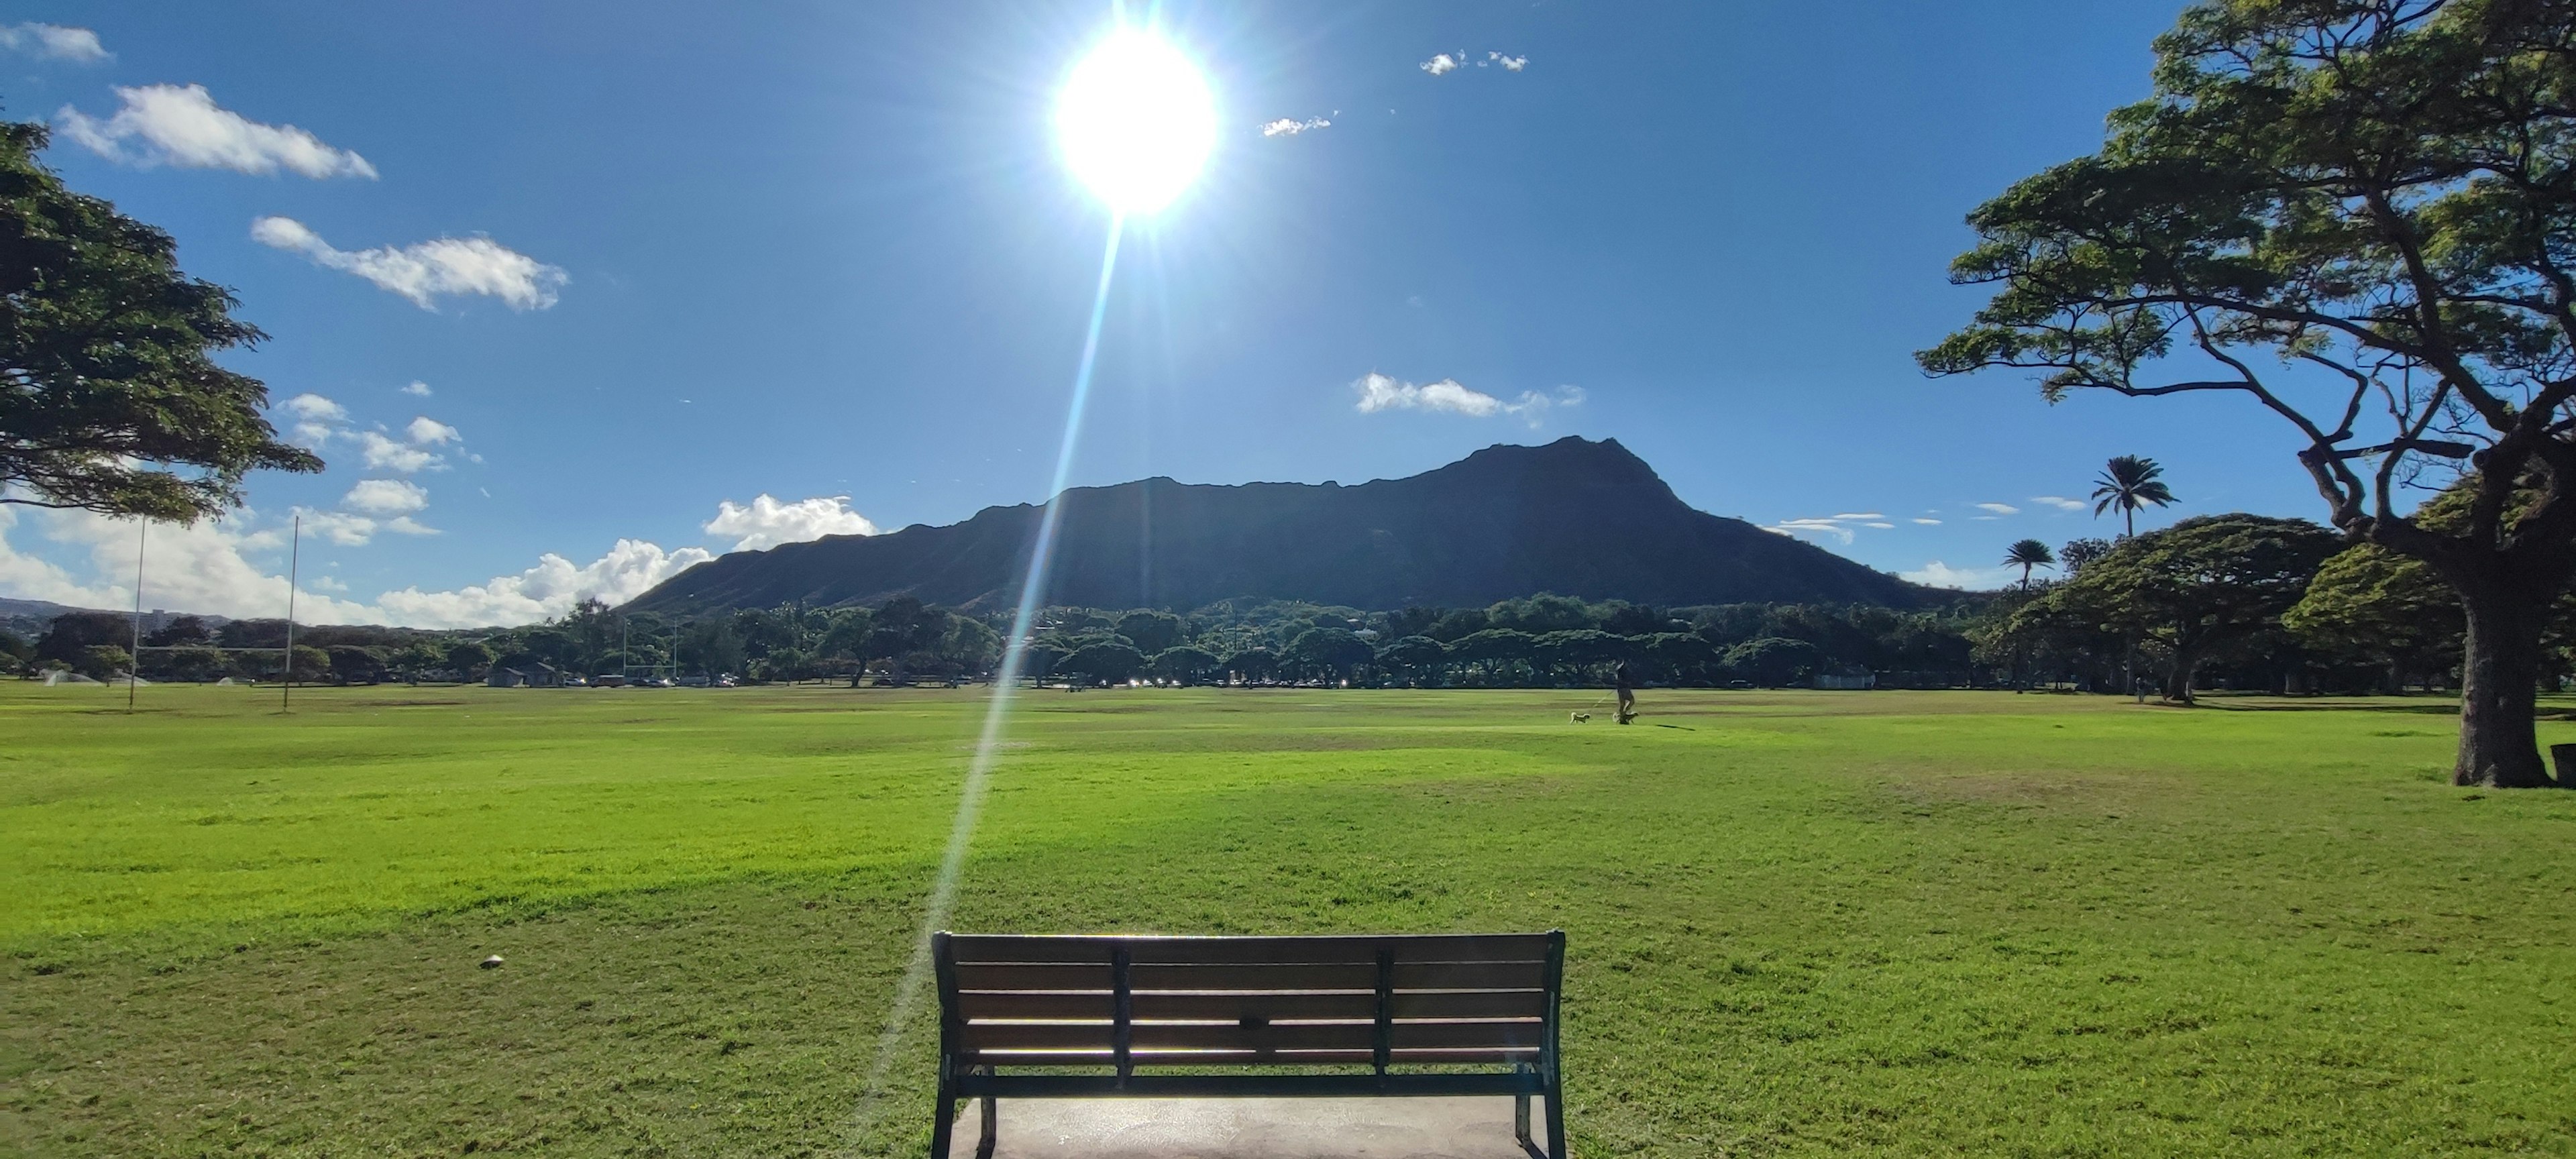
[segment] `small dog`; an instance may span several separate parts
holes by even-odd
[[[1587,723],[1591,718],[1591,714],[1587,712],[1574,712],[1570,714],[1570,723]]]

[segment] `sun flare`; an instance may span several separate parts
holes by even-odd
[[[1198,67],[1172,43],[1143,29],[1123,28],[1106,39],[1077,65],[1057,101],[1056,124],[1066,163],[1082,184],[1122,214],[1150,214],[1172,201],[1200,172],[1214,144],[1216,119],[1212,94]]]

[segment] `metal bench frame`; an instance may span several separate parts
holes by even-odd
[[[940,1058],[931,1156],[949,1159],[958,1099],[982,1100],[978,1159],[994,1154],[998,1098],[1205,1097],[1513,1096],[1516,1138],[1535,1159],[1567,1159],[1558,1039],[1564,940],[1562,931],[1486,938],[1444,935],[1302,938],[1203,938],[955,935],[942,931],[931,940],[941,1002]],[[1278,1055],[1269,1017],[1150,1023],[1148,1029],[1188,1030],[1215,1055],[1170,1051],[1137,1056],[1132,971],[1140,954],[1154,967],[1240,967],[1289,969],[1321,960],[1312,952],[1257,956],[1271,948],[1339,953],[1343,964],[1357,948],[1374,954],[1375,1001],[1359,988],[1314,990],[1232,987],[1218,992],[1156,992],[1164,1000],[1213,997],[1247,1010],[1276,1002],[1295,1019],[1298,1000],[1332,1000],[1373,1010],[1373,1028],[1352,1019],[1312,1026],[1323,1031],[1370,1031],[1366,1048],[1296,1051],[1321,1061]],[[1495,942],[1536,943],[1544,958],[1502,964],[1536,974],[1534,987],[1399,990],[1398,963],[1436,969],[1440,947]],[[1044,969],[1091,971],[1106,967],[1106,991],[1017,987],[1004,991],[969,990],[961,1002],[958,949],[960,944],[1043,952]],[[1457,1048],[1399,1048],[1398,1033],[1418,1025],[1396,1011],[1399,1000],[1474,997],[1484,994],[1537,1000],[1536,1020],[1464,1018],[1435,1024],[1458,1042]],[[972,1023],[966,1004],[996,997],[1105,1005],[1106,1019]],[[1001,1050],[1029,1056],[991,1059],[974,1046],[975,1029],[1062,1030],[1056,1036],[1081,1046],[1056,1058],[1036,1050]],[[1259,1066],[1270,1070],[1367,1064],[1369,1073],[1137,1073],[1145,1066]],[[1545,1148],[1533,1140],[1530,1098],[1545,1098]],[[1107,1073],[1001,1073],[1003,1067],[1106,1068]],[[1454,1066],[1507,1059],[1508,1070],[1454,1070]],[[1395,1072],[1391,1066],[1445,1066],[1452,1070]],[[1331,968],[1365,969],[1365,961]]]

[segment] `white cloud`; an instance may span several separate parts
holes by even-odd
[[[1524,70],[1529,59],[1525,56],[1507,56],[1499,52],[1488,52],[1488,61],[1499,65],[1509,71],[1517,73]]]
[[[1521,418],[1533,428],[1542,426],[1543,417],[1551,408],[1580,406],[1588,396],[1580,387],[1560,386],[1554,398],[1534,391],[1524,392],[1517,401],[1508,403],[1496,397],[1464,386],[1452,378],[1418,385],[1373,372],[1351,384],[1359,396],[1356,408],[1363,414],[1392,410],[1420,410],[1458,414],[1480,418],[1507,414]]]
[[[2087,505],[2084,501],[2058,496],[2034,496],[2031,501],[2066,511],[2082,511]]]
[[[50,601],[77,607],[101,608],[132,607],[132,589],[107,584],[89,585],[79,582],[65,569],[49,561],[17,552],[7,541],[8,534],[18,521],[18,511],[14,506],[0,505],[0,593],[18,598]],[[125,560],[130,575],[134,538],[130,531],[125,540],[129,554]]]
[[[612,604],[622,604],[685,569],[714,557],[708,550],[692,547],[669,552],[648,541],[620,539],[605,555],[584,566],[557,554],[545,553],[537,565],[520,573],[450,591],[424,592],[415,587],[385,592],[376,602],[384,621],[428,627],[462,627],[523,624],[565,614],[581,599],[595,597]]]
[[[389,246],[357,251],[338,250],[300,222],[272,215],[254,220],[251,233],[254,240],[271,247],[301,253],[316,264],[357,275],[428,310],[437,295],[479,294],[495,296],[516,310],[545,309],[557,303],[557,290],[569,280],[567,272],[509,249],[485,237],[443,237],[397,249]]]
[[[369,516],[349,513],[298,508],[295,513],[305,534],[317,535],[338,546],[363,546],[370,542],[378,526],[377,521]]]
[[[435,445],[458,441],[461,433],[454,427],[423,416],[417,416],[406,426],[406,434],[412,443],[423,445]]]
[[[350,509],[374,516],[399,516],[421,511],[428,505],[428,492],[409,480],[385,479],[360,480],[343,498],[342,505]]]
[[[116,87],[124,107],[103,121],[65,105],[55,116],[63,134],[107,159],[130,164],[227,169],[264,176],[283,168],[310,178],[350,177],[377,178],[377,170],[359,154],[329,146],[302,128],[257,123],[216,105],[204,86],[158,84],[136,88]],[[129,153],[128,141],[141,146]]]
[[[1896,525],[1890,522],[1878,521],[1863,522],[1863,526],[1876,529],[1893,529]]]
[[[1447,53],[1438,54],[1419,65],[1422,70],[1436,77],[1455,70],[1461,66],[1465,54],[1462,52],[1454,56]]]
[[[1915,583],[1938,587],[1976,589],[1999,587],[2017,578],[2018,574],[2014,568],[1953,568],[1938,560],[1931,560],[1921,569],[1897,573],[1901,578]]]
[[[516,625],[561,615],[585,597],[621,604],[714,554],[696,546],[669,552],[648,541],[621,539],[605,554],[585,565],[548,552],[530,569],[449,591],[424,591],[415,586],[386,592],[371,603],[338,598],[326,592],[346,590],[338,580],[307,580],[295,597],[295,617],[303,623],[376,623],[438,628]],[[257,513],[242,510],[229,518],[186,525],[155,524],[148,530],[144,606],[239,617],[278,617],[287,613],[286,524],[245,531]],[[8,540],[19,513],[0,506],[0,594],[106,609],[132,607],[137,524],[84,511],[36,511],[42,539],[85,556],[88,570],[99,582],[84,582],[63,566],[16,551]],[[344,513],[300,511],[307,534],[343,544],[380,530],[415,535],[437,533],[402,516],[382,524]]]
[[[1312,118],[1302,121],[1291,118],[1282,118],[1261,124],[1261,132],[1264,137],[1289,136],[1297,135],[1309,130],[1325,128],[1332,124],[1331,120],[1324,118]]]
[[[716,516],[702,526],[709,535],[736,537],[732,551],[758,550],[784,543],[809,541],[828,535],[875,535],[879,529],[868,519],[848,507],[849,496],[814,497],[786,504],[763,492],[749,506],[722,500]]]
[[[310,421],[338,421],[347,419],[347,412],[342,406],[329,398],[308,392],[291,397],[281,404],[285,409],[299,418]]]
[[[416,380],[399,389],[401,393],[421,397],[430,397],[433,393],[432,389],[424,382]]]
[[[83,63],[97,63],[111,58],[96,33],[86,28],[61,26],[35,22],[28,22],[0,28],[0,48],[22,52],[41,59],[60,59]]]
[[[1879,520],[1886,518],[1883,514],[1874,512],[1865,513],[1841,513],[1831,517],[1836,520],[1870,521]]]
[[[444,469],[444,457],[415,446],[394,440],[377,431],[365,431],[354,434],[361,446],[365,467],[371,470],[388,470],[409,474],[428,469]]]
[[[1915,517],[1910,520],[1915,524],[1928,526],[1939,525],[1944,521],[1936,518]]]
[[[2002,503],[1992,502],[1984,502],[1973,505],[1978,508],[1996,515],[2012,515],[2020,513],[2020,509],[2014,506]]]

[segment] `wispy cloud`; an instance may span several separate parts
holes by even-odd
[[[2058,496],[2043,495],[2032,497],[2030,501],[2066,511],[2078,511],[2084,509],[2089,505],[2081,500]]]
[[[471,294],[495,296],[516,310],[546,309],[557,302],[557,290],[570,280],[566,271],[506,248],[486,237],[443,237],[397,249],[391,246],[355,251],[338,250],[301,223],[289,218],[272,216],[253,221],[252,238],[274,248],[301,253],[318,265],[355,274],[426,309],[432,309],[435,296]]]
[[[1522,419],[1534,428],[1542,424],[1544,416],[1553,408],[1580,406],[1588,396],[1579,386],[1560,386],[1553,396],[1527,390],[1513,403],[1465,386],[1451,378],[1425,384],[1413,384],[1373,371],[1351,385],[1358,394],[1357,408],[1362,414],[1393,410],[1418,410],[1451,413],[1480,418],[1508,415]]]
[[[401,393],[421,397],[430,397],[433,393],[432,389],[424,382],[416,380],[399,389]]]
[[[1764,527],[1769,530],[1790,535],[1805,534],[1820,537],[1829,537],[1843,544],[1853,543],[1856,529],[1887,530],[1897,527],[1884,513],[1871,511],[1858,512],[1844,512],[1826,516],[1784,519]]]
[[[1775,524],[1765,525],[1765,529],[1786,535],[1795,535],[1803,533],[1831,537],[1846,545],[1854,542],[1854,532],[1850,527],[1834,519],[1826,518],[1800,518],[1782,520]]]
[[[1421,70],[1435,77],[1444,75],[1472,64],[1478,68],[1498,67],[1517,74],[1527,67],[1529,57],[1509,55],[1499,51],[1488,51],[1480,61],[1467,52],[1461,50],[1454,53],[1440,53],[1417,65]]]
[[[1263,137],[1292,136],[1309,131],[1328,127],[1333,123],[1329,118],[1317,117],[1301,121],[1291,118],[1283,118],[1264,123],[1261,127]]]
[[[1994,515],[2012,515],[2020,513],[2020,508],[2011,505],[1997,502],[1984,502],[1973,505]]]
[[[59,59],[82,63],[98,63],[111,58],[94,31],[87,28],[62,26],[36,22],[26,22],[0,28],[0,49],[24,53],[42,59]]]
[[[1943,521],[1937,518],[1919,517],[1915,517],[1910,520],[1913,524],[1932,526],[1941,525]]]
[[[65,136],[108,159],[128,164],[227,169],[255,175],[271,174],[282,168],[310,178],[353,177],[376,179],[378,171],[358,153],[329,146],[305,129],[257,123],[216,105],[203,85],[155,85],[114,89],[124,106],[103,121],[65,105],[55,116]]]

